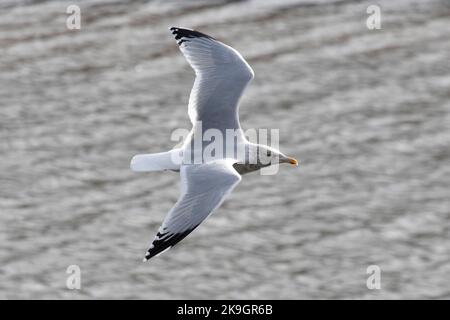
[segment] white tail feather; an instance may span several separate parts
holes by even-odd
[[[173,170],[177,171],[180,169],[181,157],[179,154],[181,149],[175,149],[170,151],[166,152],[150,154],[139,154],[134,156],[131,160],[130,166],[131,170],[138,172],[157,171],[169,170]]]

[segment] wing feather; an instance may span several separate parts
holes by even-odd
[[[170,210],[145,256],[144,261],[169,249],[188,235],[218,207],[239,182],[241,179],[240,175],[232,168],[232,163],[226,160],[216,161],[218,162],[196,165],[188,165],[182,166],[180,172],[182,187],[182,193],[179,199],[172,209]]]
[[[189,29],[172,27],[171,30],[179,44],[180,49],[184,56],[195,72],[196,78],[190,94],[188,112],[191,122],[195,125],[197,121],[201,121],[204,128],[215,128],[220,130],[240,128],[238,114],[238,103],[245,89],[254,76],[254,72],[238,51],[208,35]]]

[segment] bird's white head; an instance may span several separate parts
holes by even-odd
[[[262,167],[264,167],[276,164],[286,163],[298,166],[298,162],[295,158],[289,157],[285,155],[281,152],[272,147],[260,144],[251,144],[248,153],[248,161],[253,164],[257,164]]]

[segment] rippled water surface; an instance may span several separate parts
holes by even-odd
[[[378,1],[382,10],[382,30],[368,30],[365,26],[367,1],[318,1],[151,2],[141,1],[2,1],[0,11],[0,298],[77,299],[102,298],[253,298],[336,298],[343,299],[450,298],[450,190],[450,5],[448,1]],[[173,147],[169,134],[176,128],[190,128],[186,104],[194,76],[167,29],[171,25],[188,26],[208,33],[238,49],[257,73],[241,104],[241,124],[246,128],[280,128],[280,150],[301,160],[300,168],[283,167],[277,176],[247,175],[222,207],[206,222],[172,250],[144,265],[141,260],[165,215],[180,194],[178,173],[132,173],[128,162],[133,154],[163,151]],[[66,267],[76,263],[82,271],[82,290],[73,291],[66,289]],[[73,3],[80,5],[82,16],[81,30],[66,30],[66,7]],[[382,274],[381,290],[366,289],[366,268],[373,264],[380,266]]]

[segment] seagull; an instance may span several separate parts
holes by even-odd
[[[297,166],[298,161],[269,146],[249,142],[240,126],[238,114],[239,101],[245,89],[254,77],[254,72],[238,51],[208,35],[191,29],[176,27],[171,27],[170,30],[174,36],[182,53],[195,72],[196,77],[190,94],[188,106],[188,115],[192,123],[192,129],[181,146],[166,152],[135,155],[131,160],[130,166],[131,170],[139,172],[172,170],[179,173],[181,180],[181,193],[179,199],[167,215],[145,255],[143,262],[168,250],[183,239],[201,224],[214,210],[218,208],[241,180],[242,175],[274,164],[287,163]],[[192,161],[192,156],[204,151],[210,141],[202,141],[199,145],[194,142],[197,133],[203,134],[211,129],[226,136],[226,131],[231,130],[235,133],[233,139],[225,139],[223,147],[232,147],[232,155],[227,154],[210,159],[203,159],[199,161]]]

